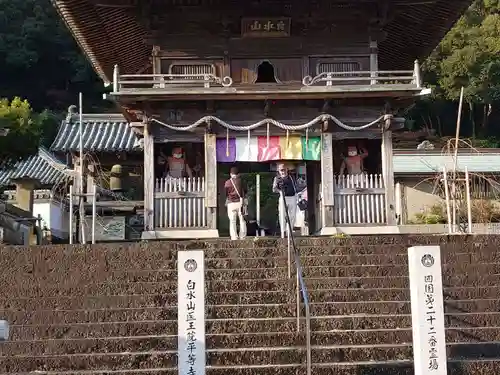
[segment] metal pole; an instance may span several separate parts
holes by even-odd
[[[283,191],[280,191],[279,205],[282,207],[279,213],[280,219],[280,229],[282,236],[286,234],[287,240],[287,252],[288,272],[288,278],[291,279],[291,244],[290,233],[288,228],[287,217],[287,208],[285,198]],[[283,222],[285,228],[281,228],[281,224]],[[285,216],[282,219],[281,216]]]
[[[94,183],[93,187],[93,191],[92,210],[92,244],[95,244],[96,242],[95,230],[96,228],[96,195],[97,197],[96,190],[96,186]]]
[[[469,173],[467,167],[465,167],[465,172],[466,192],[467,207],[468,223],[468,233],[472,233],[472,214],[471,199],[470,186],[470,182]]]
[[[288,227],[286,231],[287,241],[287,248],[288,266],[288,277],[290,280],[291,276],[291,242],[290,233],[288,229]],[[286,208],[286,203],[285,205],[285,210]]]
[[[456,172],[458,160],[458,151],[459,137],[461,122],[461,117],[463,105],[464,88],[462,86],[460,94],[459,105],[456,124],[456,130],[454,150],[453,165],[453,181],[452,188],[453,210],[453,226],[457,225],[457,205],[456,198],[457,200]]]
[[[297,332],[300,332],[300,297],[299,272],[299,268],[300,267],[296,266],[296,318],[297,328]]]
[[[450,202],[449,189],[448,185],[447,172],[445,167],[443,167],[443,178],[445,190],[446,208],[447,212],[448,224],[448,231],[451,235],[452,231],[452,228]]]
[[[311,337],[310,316],[310,311],[309,302],[305,303],[306,321],[306,349],[307,355],[306,353],[307,363],[307,375],[311,375],[312,371],[312,358]]]
[[[73,245],[73,232],[74,234],[73,225],[73,214],[74,216],[73,207],[73,185],[70,185],[69,188],[69,243]]]
[[[260,174],[256,174],[256,217],[257,227],[260,228],[261,220],[261,202],[260,195],[261,191],[259,190],[261,189],[260,184]],[[260,236],[261,234],[256,232],[256,236]]]
[[[86,243],[85,236],[85,220],[84,193],[83,189],[84,185],[83,183],[84,179],[83,177],[84,173],[84,164],[83,141],[83,96],[81,92],[79,94],[79,154],[80,158],[79,179],[79,188],[80,192],[79,201],[79,212],[81,228],[81,243]]]

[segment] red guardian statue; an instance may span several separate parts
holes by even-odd
[[[348,175],[360,175],[364,173],[364,160],[368,155],[368,151],[363,147],[359,147],[359,151],[357,146],[351,145],[348,148],[346,157],[344,157],[340,168],[340,175],[344,175],[346,168]]]
[[[185,159],[185,155],[181,147],[177,147],[172,150],[172,155],[167,158],[167,177],[176,179],[181,178],[187,177],[192,178],[193,174],[192,170],[187,163]]]

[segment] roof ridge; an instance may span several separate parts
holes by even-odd
[[[83,113],[82,118],[83,122],[124,122],[128,123],[128,122],[122,113]],[[72,113],[68,120],[71,122],[79,123],[80,118],[79,114]]]
[[[74,172],[73,171],[67,164],[63,163],[52,155],[53,154],[44,147],[45,146],[40,146],[38,153],[38,156],[42,159],[51,167],[55,169],[60,172],[64,173],[66,176],[70,176],[70,177],[74,176]]]

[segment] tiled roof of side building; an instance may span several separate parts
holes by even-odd
[[[394,173],[399,174],[429,174],[442,173],[444,167],[449,171],[453,170],[455,163],[453,154],[444,152],[440,150],[394,150],[393,163]],[[466,167],[470,173],[490,173],[495,174],[500,173],[500,149],[479,149],[474,151],[463,149],[457,154],[456,167],[458,171],[464,171]]]
[[[84,114],[82,117],[83,126],[82,130],[83,146],[84,151],[89,152],[117,152],[124,151],[128,152],[141,151],[142,148],[140,140],[130,127],[128,123],[121,114]],[[49,149],[53,152],[64,152],[79,151],[79,139],[80,123],[78,115],[70,115],[67,119],[63,121],[56,138]]]
[[[73,175],[72,170],[66,165],[55,157],[44,148],[42,146],[39,150],[38,154],[32,156],[25,160],[15,163],[13,166],[9,167],[0,168],[0,186],[13,186],[13,180],[21,178],[29,178],[38,180],[42,186],[52,186],[59,183]]]

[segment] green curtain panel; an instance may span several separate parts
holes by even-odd
[[[306,141],[306,137],[302,137],[302,154],[303,160],[319,161],[321,157],[321,137],[311,137],[307,138],[307,143]]]

